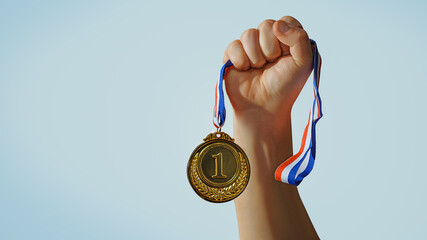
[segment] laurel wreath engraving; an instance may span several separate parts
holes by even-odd
[[[216,202],[222,202],[230,200],[234,198],[240,194],[245,188],[249,178],[248,173],[248,167],[246,162],[241,153],[239,153],[239,158],[241,165],[241,170],[239,175],[234,183],[229,186],[221,188],[210,187],[203,182],[200,178],[196,170],[197,166],[197,162],[199,157],[199,153],[197,153],[192,160],[191,167],[191,179],[194,184],[193,184],[199,193],[209,200]]]

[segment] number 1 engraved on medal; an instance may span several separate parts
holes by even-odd
[[[219,153],[211,156],[214,158],[215,158],[215,175],[212,175],[212,178],[226,178],[227,176],[223,174],[223,157],[221,152]],[[220,160],[220,175],[218,175],[218,157]]]

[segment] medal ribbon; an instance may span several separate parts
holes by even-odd
[[[305,128],[300,149],[297,153],[286,160],[275,170],[275,180],[298,186],[307,175],[312,171],[315,159],[316,149],[315,126],[322,116],[321,101],[318,89],[320,79],[321,59],[316,42],[310,39],[313,52],[313,80],[314,100],[309,115],[308,122]],[[223,85],[223,81],[228,71],[233,65],[229,59],[222,67],[220,73],[220,77],[216,85],[215,94],[215,101],[213,122],[216,128],[220,128],[225,124],[226,113],[224,101]]]
[[[223,85],[223,81],[226,75],[227,70],[231,69],[233,65],[229,59],[222,67],[220,72],[220,76],[217,82],[215,90],[215,102],[213,115],[213,123],[216,128],[220,128],[224,125],[226,117],[226,112],[224,100]]]

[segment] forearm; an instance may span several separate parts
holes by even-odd
[[[236,143],[240,145],[246,153],[249,159],[251,166],[251,175],[249,183],[244,192],[235,201],[236,210],[238,221],[240,238],[244,240],[249,239],[319,239],[308,215],[300,198],[297,187],[275,181],[274,176],[275,169],[286,159],[292,155],[292,140],[290,114],[286,113],[282,116],[269,116],[265,113],[253,113],[234,115],[234,136]],[[274,122],[273,119],[280,119],[280,122]]]

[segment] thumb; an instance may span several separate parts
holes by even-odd
[[[301,28],[287,22],[283,20],[279,20],[274,23],[273,28],[273,32],[279,41],[285,45],[289,46],[289,51],[296,64],[300,67],[305,66],[312,63],[312,50],[308,35],[305,30]]]

